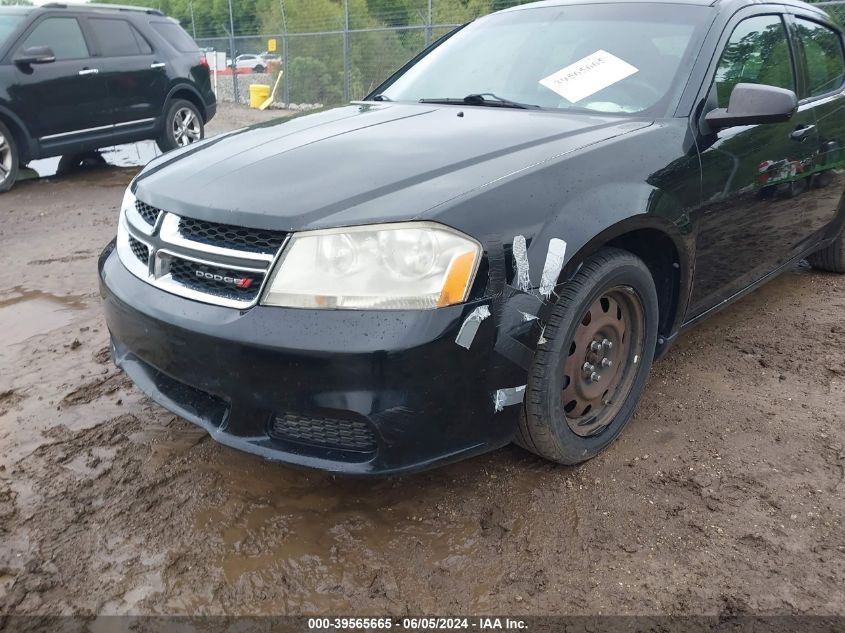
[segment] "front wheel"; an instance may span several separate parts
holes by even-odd
[[[564,464],[576,464],[594,457],[617,437],[630,419],[643,392],[655,353],[659,315],[657,292],[650,271],[641,260],[629,252],[614,248],[605,248],[589,258],[573,278],[563,288],[544,330],[545,342],[537,348],[530,370],[523,412],[516,441],[525,448],[547,459]]]
[[[165,152],[192,144],[204,138],[204,125],[202,117],[196,107],[191,102],[179,99],[172,102],[166,110],[163,128],[157,142],[160,149]]]
[[[15,140],[8,128],[0,121],[0,193],[10,190],[14,184],[17,178],[19,167],[19,154]]]

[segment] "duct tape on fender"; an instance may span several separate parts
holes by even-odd
[[[545,329],[544,319],[552,303],[555,288],[563,267],[567,243],[562,239],[552,238],[549,243],[538,289],[532,288],[526,238],[518,234],[513,241],[513,261],[514,279],[513,286],[505,284],[500,296],[495,299],[492,305],[497,334],[494,351],[526,371],[530,368],[536,350],[523,342],[532,330],[537,332],[537,345],[546,343],[543,333]],[[493,400],[495,412],[501,412],[504,406],[522,403],[526,386],[496,390]]]

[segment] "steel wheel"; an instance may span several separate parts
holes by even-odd
[[[549,313],[529,371],[523,410],[515,439],[520,445],[541,456],[562,464],[574,465],[593,458],[612,443],[631,420],[645,387],[657,344],[660,311],[657,290],[651,271],[642,260],[630,252],[606,246],[585,259],[572,276],[559,289],[558,296]]]
[[[0,129],[0,185],[2,185],[11,175],[13,167],[13,151],[10,143],[2,131]]]
[[[561,396],[567,424],[574,433],[582,437],[596,436],[605,430],[615,418],[631,391],[637,372],[637,365],[642,357],[645,337],[645,319],[642,301],[632,287],[618,286],[603,293],[583,314],[569,347],[569,353],[564,366],[564,388]]]
[[[173,137],[177,146],[184,147],[200,140],[202,136],[202,125],[196,113],[189,108],[183,107],[176,111],[173,119],[172,128]]]

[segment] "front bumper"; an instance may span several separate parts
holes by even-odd
[[[463,321],[478,303],[426,311],[342,311],[291,309],[259,306],[246,310],[219,307],[175,296],[145,283],[127,271],[111,245],[102,253],[99,264],[101,290],[115,361],[146,394],[167,409],[205,428],[215,440],[232,447],[285,463],[350,474],[389,474],[423,469],[500,447],[511,441],[521,407],[517,404],[495,411],[495,391],[526,384],[526,372],[494,351],[496,328],[493,317],[483,321],[469,350],[454,343]]]

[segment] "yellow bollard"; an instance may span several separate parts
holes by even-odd
[[[252,84],[249,86],[250,102],[250,107],[258,109],[270,97],[271,91],[270,86],[258,84]]]

